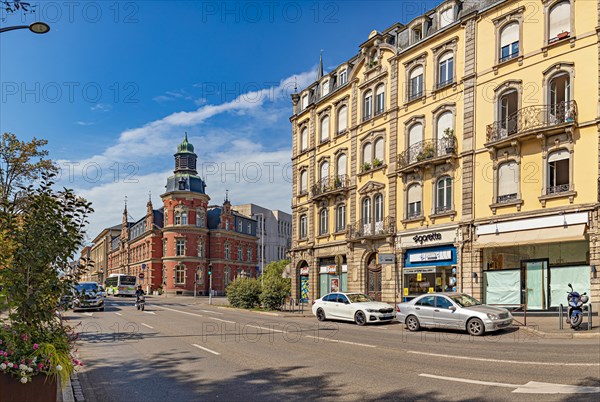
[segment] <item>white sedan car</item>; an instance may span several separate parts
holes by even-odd
[[[312,311],[319,321],[324,321],[327,319],[331,319],[352,321],[359,325],[363,325],[367,323],[392,321],[394,318],[394,307],[388,304],[371,300],[367,295],[360,293],[339,293],[337,292],[328,294],[313,302]]]

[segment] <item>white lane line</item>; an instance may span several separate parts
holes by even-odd
[[[276,332],[283,333],[286,331],[280,330],[276,330],[276,329],[264,327],[252,325],[245,325],[245,327],[249,327],[271,331]]]
[[[516,384],[511,384],[492,382],[474,380],[451,377],[440,376],[429,374],[425,374],[423,373],[418,376],[438,379],[443,380],[449,381],[466,383],[482,385],[491,386],[495,386],[511,388],[517,388],[522,385]]]
[[[211,311],[205,310],[199,310],[206,313],[221,315],[225,314],[224,313]]]
[[[143,323],[140,324],[148,328],[153,329],[154,329],[153,327],[147,324]]]
[[[543,362],[523,361],[509,360],[493,359],[472,357],[451,355],[443,354],[439,354],[423,352],[415,351],[407,351],[407,353],[431,356],[445,358],[451,358],[465,360],[482,361],[487,362],[500,363],[534,365],[559,366],[600,366],[600,363],[575,363],[553,362]]]
[[[442,376],[422,373],[419,376],[436,379],[455,382],[474,384],[478,385],[491,386],[510,388],[516,388],[511,392],[516,393],[539,394],[565,394],[600,393],[600,387],[559,384],[546,383],[531,381],[523,385],[493,382]]]
[[[168,308],[163,306],[160,307],[163,309],[168,310],[184,314],[200,317],[204,317],[203,316],[198,314],[192,313],[187,312],[175,309]]]
[[[371,345],[353,342],[325,338],[323,337],[318,337],[310,335],[304,335],[304,337],[321,340],[329,342],[340,343],[352,345],[359,346],[374,348],[376,347],[375,345]]]
[[[122,314],[117,312],[114,313],[117,315],[122,316]]]
[[[144,311],[144,313],[149,314],[156,315],[156,313],[151,311]]]
[[[93,316],[93,313],[87,312],[82,313],[87,316],[91,316],[89,317]]]
[[[221,319],[214,317],[208,317],[206,318],[212,319],[214,320],[223,322],[228,323],[236,324],[236,322],[228,320]]]
[[[221,354],[217,352],[201,346],[196,344],[193,344],[191,345],[202,350],[206,351],[215,355],[219,355]]]

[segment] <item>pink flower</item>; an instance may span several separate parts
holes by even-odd
[[[38,366],[38,367],[40,370],[43,369],[44,365],[43,363],[39,363]]]
[[[36,342],[33,346],[33,349],[36,350],[40,347],[39,346]]]

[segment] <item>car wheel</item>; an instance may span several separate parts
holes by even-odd
[[[326,316],[324,310],[321,308],[319,308],[316,313],[316,318],[317,316],[318,321],[324,321],[326,320]]]
[[[467,322],[467,330],[470,335],[475,336],[480,336],[484,334],[485,330],[484,324],[483,323],[480,319],[476,318],[473,318]]]
[[[419,321],[417,317],[413,315],[407,317],[405,322],[409,330],[413,332],[417,331],[420,329],[420,325]]]
[[[357,325],[361,326],[365,325],[367,321],[366,318],[365,314],[361,311],[357,311],[355,315],[354,320]]]

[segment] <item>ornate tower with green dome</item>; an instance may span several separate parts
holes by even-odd
[[[194,152],[194,146],[188,142],[187,133],[186,131],[184,139],[182,143],[178,145],[178,149],[175,155],[175,174],[188,174],[197,175],[196,164],[197,160],[197,156]]]
[[[169,177],[167,180],[166,190],[165,194],[173,192],[188,192],[205,194],[206,183],[198,176],[197,167],[197,156],[194,151],[194,146],[188,140],[186,132],[183,142],[178,145],[176,154],[174,154],[175,160],[175,165],[174,176]]]

